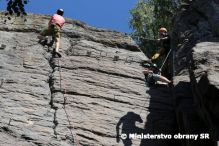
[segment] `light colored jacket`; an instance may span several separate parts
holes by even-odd
[[[57,14],[54,14],[51,18],[49,22],[49,25],[54,24],[58,24],[60,27],[61,28],[64,26],[65,22],[65,21],[64,17]]]

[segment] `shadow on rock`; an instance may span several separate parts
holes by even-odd
[[[129,134],[141,134],[143,131],[144,130],[140,128],[135,125],[137,123],[135,122],[143,123],[143,121],[141,117],[137,114],[133,112],[127,112],[127,114],[120,118],[119,122],[118,122],[116,127],[117,135],[117,142],[120,142],[120,134],[119,136],[120,130],[120,125],[122,125],[121,132],[121,138],[123,142],[124,146],[130,146],[132,145],[132,141],[129,137]]]
[[[174,108],[174,102],[172,96],[172,88],[170,88],[164,85],[157,85],[150,87],[149,91],[146,92],[150,95],[149,109],[148,107],[148,109],[149,113],[146,120],[144,131],[145,138],[141,140],[141,142],[140,146],[172,146],[179,145],[176,141],[172,139],[172,137],[177,131],[177,127]]]

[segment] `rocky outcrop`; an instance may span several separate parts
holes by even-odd
[[[219,54],[218,42],[219,38],[219,31],[217,26],[219,25],[219,5],[217,0],[201,0],[197,1],[192,1],[189,6],[182,10],[175,19],[175,22],[173,32],[172,48],[175,48],[175,58],[174,67],[176,70],[174,79],[176,87],[175,88],[176,112],[179,127],[179,132],[192,133],[210,133],[210,141],[201,140],[200,142],[186,141],[182,144],[187,146],[216,145],[216,141],[219,141],[218,128],[218,111],[219,104],[218,100],[219,92],[218,86],[219,82],[218,68]]]
[[[173,81],[174,86],[157,85],[148,87],[143,77],[141,62],[147,59],[130,37],[122,33],[109,30],[94,28],[82,22],[68,19],[62,32],[61,45],[62,59],[53,58],[52,51],[53,47],[39,44],[37,38],[39,32],[46,27],[50,16],[29,14],[26,18],[15,18],[5,21],[7,17],[1,13],[0,28],[0,115],[0,145],[7,146],[11,145],[34,146],[69,146],[73,145],[106,146],[139,146],[181,146],[216,146],[219,140],[218,123],[218,97],[219,93],[218,70],[218,21],[219,2],[215,0],[200,0],[198,1],[190,1],[175,18],[172,34],[172,46],[174,50],[170,58],[170,65],[172,69]],[[127,135],[131,133],[142,134],[167,134],[173,137],[169,139],[122,139],[118,136],[122,133]],[[199,134],[198,140],[183,139],[178,140],[172,136],[178,134]],[[210,136],[203,139],[199,138],[203,133]]]
[[[52,48],[38,43],[37,36],[41,29],[46,27],[50,16],[34,15],[28,15],[25,22],[23,18],[12,18],[10,21],[1,13],[0,40],[0,45],[2,44],[0,51],[0,111],[0,146],[19,145],[25,146],[36,145],[66,146],[75,145],[92,145],[96,146],[101,145],[123,145],[122,141],[116,142],[117,133],[124,129],[131,129],[134,133],[136,128],[143,129],[147,113],[147,107],[149,104],[149,96],[146,92],[148,89],[145,84],[140,61],[147,59],[144,55],[134,43],[130,37],[118,32],[102,29],[95,28],[78,21],[68,19],[62,33],[61,44],[61,52],[63,56],[60,60],[52,56]],[[139,145],[140,140],[135,140],[132,144]],[[141,117],[134,120],[135,115]],[[125,126],[128,120],[129,125]]]

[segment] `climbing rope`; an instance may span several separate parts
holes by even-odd
[[[175,49],[173,49],[172,56],[172,79],[175,75]]]
[[[162,69],[166,62],[172,50],[173,49],[170,49],[167,55],[162,64],[162,65],[159,70],[160,70],[161,73]]]
[[[64,95],[68,92],[67,91],[64,85],[62,83],[62,78],[63,80],[62,75],[62,70],[59,58],[58,60],[59,73],[60,85],[60,90],[62,93],[63,85],[64,87],[63,100],[64,100],[63,104],[63,108],[68,122],[69,126],[68,128],[71,134],[73,142],[75,142],[75,144],[76,146],[80,146],[79,141],[77,139],[77,135],[73,133],[72,129],[75,130],[74,126],[72,126],[70,119],[70,117],[66,109],[66,105],[67,97]]]

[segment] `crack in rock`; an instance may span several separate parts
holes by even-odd
[[[51,56],[48,60],[50,66],[52,70],[52,71],[49,76],[48,83],[49,81],[50,94],[51,96],[49,104],[51,108],[52,109],[54,110],[53,125],[54,123],[53,129],[55,137],[57,138],[58,132],[57,134],[56,128],[58,125],[59,124],[57,118],[57,113],[58,107],[54,105],[54,92],[55,94],[54,89],[54,77],[53,72],[54,74],[55,70],[56,67],[54,58]]]

